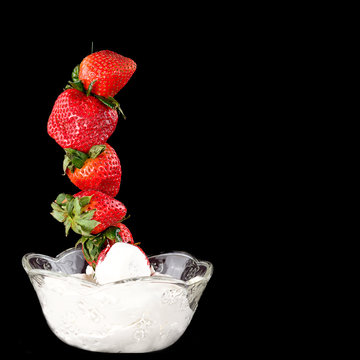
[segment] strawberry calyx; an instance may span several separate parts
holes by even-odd
[[[65,225],[65,233],[67,237],[70,229],[70,228],[76,233],[85,236],[90,236],[92,230],[101,223],[93,219],[93,216],[96,210],[97,209],[93,209],[89,211],[85,211],[85,207],[90,203],[92,196],[74,197],[71,195],[62,193],[58,195],[55,201],[50,204],[53,210],[51,214],[54,218]]]
[[[101,254],[104,258],[105,256],[104,250],[107,249],[106,253],[114,243],[119,242],[124,242],[120,235],[120,228],[111,226],[102,232],[96,235],[82,236],[75,245],[76,248],[80,244],[82,244],[82,250],[85,258],[89,265],[90,265],[95,269],[97,263]]]
[[[71,79],[72,77],[72,81],[68,81],[68,83],[65,87],[65,90],[73,88],[78,90],[84,93],[88,96],[90,95],[95,97],[105,105],[111,108],[112,109],[116,109],[121,116],[122,116],[124,120],[126,120],[126,116],[122,110],[118,101],[112,97],[106,97],[91,93],[92,88],[96,81],[97,80],[93,80],[90,84],[87,90],[85,88],[82,82],[79,78],[80,65],[76,65],[72,72]]]
[[[106,145],[95,145],[91,147],[88,153],[81,152],[81,151],[69,148],[65,148],[65,153],[63,164],[63,170],[65,175],[68,168],[72,173],[76,170],[74,168],[81,169],[86,161],[86,160],[91,159],[95,159],[106,149]]]

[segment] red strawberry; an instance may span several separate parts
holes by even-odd
[[[125,225],[121,222],[118,223],[112,226],[118,227],[120,230],[119,234],[122,240],[123,241],[121,242],[134,244],[133,236],[132,235],[130,231],[127,227],[126,225]]]
[[[72,183],[82,190],[87,190],[91,189],[100,191],[114,198],[118,194],[121,180],[121,166],[120,161],[114,149],[108,144],[96,145],[91,148],[88,154],[72,149],[65,149],[66,153],[64,161],[64,170]]]
[[[88,236],[100,233],[109,227],[120,222],[125,217],[127,210],[123,203],[101,192],[93,190],[82,191],[74,195],[60,194],[55,201],[51,205],[53,209],[52,215],[57,220],[64,223],[67,236],[70,228],[75,232],[84,236]]]
[[[49,118],[47,126],[48,134],[63,148],[69,148],[81,151],[87,153],[92,146],[105,143],[115,130],[118,120],[118,114],[116,110],[112,109],[96,98],[92,96],[88,96],[84,93],[76,89],[67,89],[60,94],[55,103]]]
[[[109,50],[103,50],[91,54],[84,58],[81,63],[78,77],[82,82],[86,90],[88,89],[91,83],[93,83],[91,90],[91,93],[105,97],[113,97],[124,87],[136,70],[136,63],[131,59]]]
[[[107,243],[106,247],[102,250],[98,256],[98,257],[95,262],[95,266],[100,262],[104,260],[106,256],[106,255],[112,246],[115,242],[111,243]],[[92,265],[93,265],[93,263],[89,264]]]

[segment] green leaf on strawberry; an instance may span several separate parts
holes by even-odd
[[[60,194],[55,201],[51,205],[53,210],[51,214],[54,218],[60,222],[64,223],[65,227],[65,233],[67,237],[70,229],[70,228],[75,232],[81,235],[86,236],[90,236],[92,231],[100,222],[92,219],[96,210],[94,209],[85,212],[84,207],[89,204],[91,200],[91,196],[86,196],[81,198],[69,196],[70,195]]]
[[[66,85],[65,89],[69,89],[73,88],[78,90],[82,92],[86,92],[85,91],[84,87],[81,81],[80,80],[75,82],[68,81],[68,85]]]
[[[117,242],[121,242],[123,241],[120,235],[120,228],[112,226],[108,228],[103,232],[105,237],[109,240],[111,240]]]
[[[93,87],[93,86],[97,80],[93,80],[90,84],[87,90],[86,91],[86,95],[89,96]]]
[[[106,149],[106,145],[94,145],[89,151],[88,155],[91,159],[95,159],[96,158]]]
[[[95,97],[103,103],[108,106],[112,109],[116,109],[122,116],[125,121],[126,119],[126,117],[120,106],[119,102],[117,100],[110,96],[106,98],[102,96],[98,95],[94,95]]]
[[[80,65],[77,65],[73,70],[71,75],[72,81],[68,81],[68,85],[65,86],[65,89],[69,89],[74,88],[82,92],[85,92],[85,89],[82,82],[79,78],[79,73]]]
[[[73,82],[75,82],[80,81],[79,77],[80,65],[79,63],[78,65],[76,65],[72,72],[72,75],[71,75]]]
[[[75,170],[75,168],[80,169],[82,168],[86,160],[90,159],[88,158],[94,159],[98,156],[106,149],[106,145],[94,145],[89,151],[89,153],[87,154],[83,152],[74,149],[68,148],[64,149],[66,154],[65,155],[63,163],[63,169],[65,175],[68,168],[73,174]]]
[[[120,230],[118,227],[112,227],[114,226],[108,228],[102,232],[96,235],[86,236],[82,236],[75,245],[76,248],[78,244],[82,244],[82,250],[85,258],[87,262],[95,268],[98,258],[103,249],[107,246],[112,243],[118,242],[122,242],[122,238],[119,234]]]
[[[66,219],[66,217],[64,213],[63,212],[61,207],[55,203],[52,203],[51,205],[54,211],[51,213],[55,219],[59,221],[60,222],[64,222]]]
[[[80,151],[69,148],[65,148],[67,149],[64,149],[66,153],[66,158],[68,158],[73,166],[79,169],[81,169],[85,161],[89,158],[86,153],[84,153]]]
[[[80,198],[79,197],[80,206],[83,207],[89,204],[91,200],[91,196],[84,196]],[[89,212],[91,211],[87,212],[87,214],[91,213]]]

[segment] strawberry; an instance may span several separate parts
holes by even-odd
[[[90,150],[88,154],[69,148],[64,150],[66,153],[63,165],[64,170],[72,183],[82,190],[87,190],[91,189],[100,191],[114,198],[118,194],[121,180],[121,166],[120,161],[114,149],[108,144],[102,145],[94,145]]]
[[[134,244],[133,236],[127,226],[121,222],[118,223],[112,226],[118,227],[120,229],[119,234],[122,240],[123,241],[121,242]]]
[[[95,145],[104,144],[115,130],[118,120],[118,114],[116,110],[111,108],[95,97],[87,95],[77,89],[71,88],[62,92],[56,100],[48,120],[47,129],[49,135],[63,148],[71,148],[85,153],[89,152],[90,148]]]
[[[84,58],[80,64],[79,75],[78,73],[79,80],[81,80],[85,89],[88,90],[90,86],[92,86],[91,91],[92,93],[106,98],[115,96],[127,83],[135,71],[136,69],[136,63],[131,59],[109,50],[103,50],[91,54]]]
[[[101,251],[96,260],[89,265],[94,265],[95,262],[95,268],[98,263],[103,261],[105,258],[110,249],[113,245],[116,242],[112,243],[107,243],[106,247]]]
[[[84,236],[88,236],[97,234],[103,231],[109,227],[119,223],[125,217],[127,210],[123,203],[101,192],[93,190],[86,190],[73,195],[61,193],[51,205],[53,209],[51,215],[60,222],[64,223],[66,236],[71,228],[75,232]]]

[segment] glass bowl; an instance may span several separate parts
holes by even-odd
[[[192,319],[200,298],[213,272],[213,267],[210,262],[198,260],[186,252],[172,252],[151,256],[149,260],[156,273],[152,276],[131,278],[103,285],[83,279],[85,273],[87,264],[80,248],[71,248],[61,253],[54,258],[42,254],[30,253],[23,256],[22,264],[37,294],[43,313],[50,328],[59,339],[68,344],[89,351],[116,353],[141,353],[164,349],[177,341],[184,332]]]

